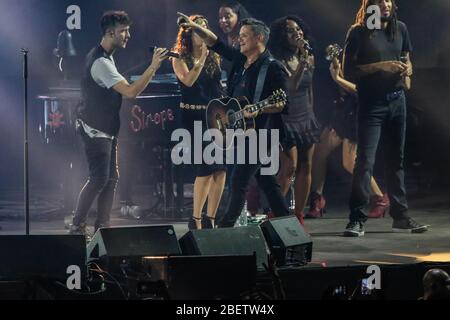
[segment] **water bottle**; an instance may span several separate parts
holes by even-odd
[[[121,216],[125,218],[133,218],[138,220],[142,218],[143,216],[143,212],[142,207],[134,205],[124,204],[122,204],[121,209]]]
[[[248,225],[247,206],[247,201],[246,203],[245,201],[244,206],[238,219],[236,223],[236,226],[246,226]]]
[[[290,179],[290,183],[289,200],[289,209],[292,213],[295,209],[295,187],[294,189],[295,183],[295,177],[293,177]]]

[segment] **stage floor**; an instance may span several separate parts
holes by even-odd
[[[450,262],[450,197],[444,193],[418,197],[410,197],[410,215],[421,223],[430,225],[429,231],[423,234],[405,234],[393,233],[391,229],[392,219],[388,217],[377,219],[370,219],[366,225],[366,236],[359,238],[343,238],[342,234],[347,222],[346,204],[342,201],[330,198],[327,214],[321,219],[306,220],[306,227],[313,237],[313,261],[307,266],[316,267],[331,267],[364,264],[408,264],[422,262]],[[31,227],[31,234],[62,234],[66,233],[63,215],[48,211],[48,213],[32,214]],[[22,216],[11,215],[12,211],[17,213],[18,208],[12,201],[1,200],[0,205],[0,235],[13,234],[22,234],[25,230]],[[120,212],[117,208],[113,213],[112,226],[155,224],[173,224],[178,237],[182,237],[187,230],[187,222],[180,220],[167,220],[159,218],[141,220],[127,219],[120,216]],[[33,212],[37,210],[35,205]]]

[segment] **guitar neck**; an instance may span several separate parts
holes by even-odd
[[[259,102],[244,109],[251,113],[256,112],[269,106],[269,99],[265,99],[265,100]],[[234,116],[234,120],[236,121],[244,119],[244,110],[240,110],[240,111],[235,112],[233,116]]]

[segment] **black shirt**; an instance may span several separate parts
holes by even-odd
[[[219,54],[226,59],[232,62],[231,70],[228,76],[227,88],[228,94],[230,97],[244,96],[248,99],[250,103],[255,103],[254,97],[257,81],[261,67],[266,60],[271,58],[270,52],[266,50],[251,66],[246,69],[244,67],[247,58],[237,49],[228,46],[219,39],[211,49]],[[287,92],[287,84],[288,76],[284,68],[278,60],[271,60],[268,70],[260,99],[263,100],[270,96],[276,90],[281,89]],[[278,129],[282,129],[281,124],[281,113],[269,114],[263,114],[255,118],[256,128]],[[287,104],[283,110],[284,114],[287,110]]]
[[[381,71],[361,77],[357,80],[355,73],[357,65],[363,65],[385,61],[400,61],[402,54],[411,52],[412,48],[407,27],[403,22],[397,21],[397,31],[394,39],[391,42],[390,35],[384,30],[370,30],[362,26],[354,26],[349,30],[346,41],[345,52],[344,72],[346,79],[356,83],[359,95],[365,97],[382,97],[387,94],[403,88],[400,74]]]

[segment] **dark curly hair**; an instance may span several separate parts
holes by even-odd
[[[180,27],[176,41],[173,50],[180,55],[181,58],[185,61],[189,68],[192,68],[194,64],[192,38],[192,29]],[[212,77],[216,76],[217,74],[221,72],[220,66],[221,60],[219,55],[211,50],[210,50],[205,62],[205,70],[208,75]],[[198,23],[199,19],[205,22],[208,29],[209,27],[207,19],[204,16],[196,14],[198,15],[191,15],[189,18],[193,21]]]
[[[268,45],[269,50],[276,59],[281,60],[287,60],[292,57],[296,53],[290,47],[288,43],[287,36],[287,28],[286,24],[287,20],[295,21],[302,30],[305,38],[313,49],[313,38],[312,38],[309,26],[300,18],[294,15],[288,15],[280,18],[276,20],[271,24],[270,31],[270,37]]]

